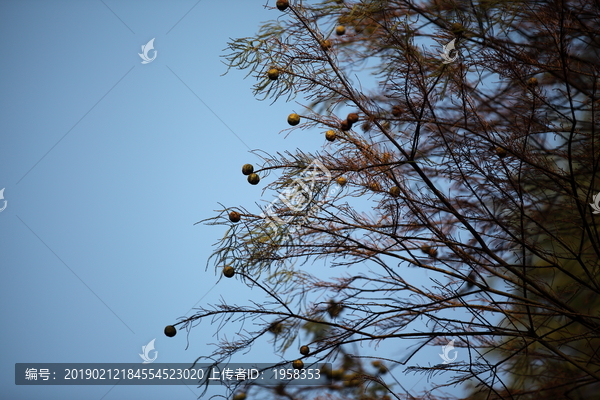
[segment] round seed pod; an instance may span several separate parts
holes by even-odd
[[[231,211],[229,214],[229,217],[230,221],[235,223],[239,222],[241,218],[241,214],[235,211]]]
[[[381,189],[381,188],[378,182],[373,182],[369,183],[369,189],[371,189],[373,191],[380,191]]]
[[[277,80],[279,76],[280,73],[278,69],[274,68],[268,70],[267,75],[269,79],[273,80]]]
[[[347,120],[343,120],[340,124],[340,130],[345,131],[347,131],[351,129],[352,128],[352,124]]]
[[[300,354],[307,356],[310,352],[310,350],[308,346],[306,345],[304,345],[300,347]]]
[[[276,335],[281,333],[282,331],[283,333],[283,325],[281,322],[277,321],[276,321],[272,323],[271,323],[268,329],[268,331]]]
[[[335,31],[336,35],[341,36],[345,34],[346,33],[346,29],[345,26],[341,25],[339,26],[337,26]]]
[[[497,156],[502,159],[506,157],[508,153],[507,150],[502,147],[496,147],[495,151]]]
[[[304,364],[302,360],[297,359],[292,362],[292,365],[294,369],[302,369],[304,368]]]
[[[465,30],[464,26],[460,23],[456,22],[458,23],[453,23],[450,28],[450,30],[453,34],[457,36],[462,34]]]
[[[337,317],[342,311],[343,309],[343,305],[334,301],[335,300],[330,300],[327,309],[328,314],[333,318]]]
[[[247,397],[246,393],[244,392],[239,392],[233,396],[232,400],[245,400]]]
[[[527,84],[529,87],[533,87],[538,86],[538,80],[534,77],[528,79]]]
[[[320,43],[322,50],[327,51],[331,49],[332,45],[331,41],[327,40],[322,40]]]
[[[344,177],[338,177],[336,181],[338,185],[343,186],[345,186],[347,183],[347,179]]]
[[[242,166],[242,171],[243,175],[249,175],[253,173],[254,171],[253,165],[251,164],[246,164]]]
[[[235,274],[235,270],[233,267],[229,266],[225,266],[223,269],[223,275],[228,278],[232,278]]]
[[[332,379],[335,380],[342,380],[344,376],[345,370],[343,369],[336,369],[332,371]]]
[[[249,183],[253,185],[257,185],[259,183],[260,179],[260,177],[255,173],[249,174],[247,179]]]
[[[432,247],[428,245],[424,245],[421,247],[421,251],[425,254],[434,258],[436,257],[438,253],[436,248]]]
[[[353,374],[344,379],[343,384],[346,387],[355,387],[359,386],[361,382],[360,378],[357,374]]]
[[[390,195],[394,197],[399,197],[400,195],[400,188],[396,186],[394,186],[389,189],[389,191]]]
[[[284,11],[289,7],[289,3],[288,0],[277,0],[276,2],[276,6],[280,11]]]
[[[351,124],[352,124],[356,123],[359,119],[359,115],[356,113],[349,113],[347,117],[347,121]]]
[[[375,360],[371,362],[372,366],[376,368],[380,374],[385,374],[387,371],[387,369],[381,360]]]
[[[329,130],[325,133],[325,137],[328,141],[332,142],[336,139],[336,135],[335,131],[331,130]]]
[[[327,365],[322,365],[319,371],[329,379],[332,379],[333,376],[331,367],[330,367]]]
[[[169,325],[165,327],[164,332],[167,337],[173,337],[176,335],[177,331],[175,327],[171,325]]]
[[[364,121],[361,125],[361,130],[366,133],[367,132],[371,130],[373,126],[372,122],[367,120],[368,121]]]
[[[300,117],[298,114],[294,113],[293,113],[289,115],[287,121],[289,125],[293,126],[298,125],[300,121]]]
[[[285,396],[286,394],[286,387],[282,382],[275,387],[275,393],[279,395],[280,396]]]

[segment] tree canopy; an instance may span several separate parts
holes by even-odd
[[[173,325],[188,330],[201,322],[245,323],[234,339],[221,337],[209,359],[226,362],[264,337],[273,339],[275,353],[311,366],[332,362],[333,370],[323,369],[330,383],[319,387],[277,387],[241,386],[235,390],[251,395],[270,390],[274,396],[296,400],[307,398],[447,398],[443,387],[433,387],[425,393],[411,393],[401,385],[405,373],[444,374],[447,386],[459,385],[469,399],[589,399],[600,393],[600,238],[598,230],[600,191],[599,166],[600,3],[596,1],[406,0],[318,1],[281,0],[267,4],[274,18],[262,25],[255,36],[231,40],[225,59],[229,67],[246,70],[256,81],[253,89],[258,100],[298,100],[303,106],[280,118],[293,134],[322,134],[324,145],[320,151],[290,150],[271,155],[258,151],[262,166],[244,166],[243,172],[254,185],[272,173],[279,175],[266,185],[280,199],[259,211],[247,205],[228,205],[206,222],[228,228],[208,263],[224,276],[260,290],[270,301],[207,305]],[[425,366],[411,363],[427,345],[439,349],[451,339],[462,355],[457,361]],[[419,338],[421,345],[399,360],[388,346]],[[352,344],[379,349],[377,358],[362,357]],[[309,271],[314,261],[328,263],[327,277]],[[300,339],[310,350],[289,349]],[[366,211],[358,200],[370,202]]]

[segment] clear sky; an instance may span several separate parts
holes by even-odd
[[[0,3],[0,123],[0,187],[8,206],[0,214],[0,304],[1,316],[0,399],[83,399],[170,398],[193,399],[201,393],[198,388],[181,386],[15,386],[13,364],[29,362],[140,362],[141,347],[156,337],[157,362],[189,362],[209,351],[208,343],[215,342],[214,327],[207,323],[193,330],[188,341],[182,331],[174,338],[164,337],[163,329],[200,303],[218,302],[220,296],[243,302],[249,294],[229,279],[214,287],[218,277],[204,267],[213,245],[223,234],[223,228],[192,224],[213,215],[220,203],[257,210],[255,203],[272,198],[272,194],[261,195],[264,185],[250,186],[240,172],[242,163],[260,163],[248,150],[261,149],[271,153],[299,148],[307,152],[322,148],[323,140],[319,132],[302,131],[284,139],[287,115],[302,108],[296,103],[259,102],[252,97],[252,79],[242,80],[246,72],[233,71],[223,77],[226,67],[220,58],[229,38],[252,36],[263,21],[283,16],[277,11],[263,8],[264,1],[231,0],[123,1],[109,0],[5,0]],[[157,59],[145,65],[137,54],[153,38]],[[427,362],[439,363],[434,348]],[[265,356],[269,349],[258,362],[279,361]],[[410,377],[410,386],[423,377]]]

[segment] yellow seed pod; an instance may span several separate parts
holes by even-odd
[[[293,126],[298,125],[300,121],[300,117],[298,114],[294,113],[293,113],[289,115],[287,120],[289,125]]]

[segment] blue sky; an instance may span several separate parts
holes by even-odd
[[[306,152],[322,148],[324,142],[319,132],[300,131],[286,138],[278,132],[287,128],[286,115],[302,108],[296,103],[257,102],[251,94],[252,79],[242,80],[247,72],[233,71],[226,75],[221,56],[229,38],[252,36],[264,20],[282,17],[280,12],[263,8],[264,1],[136,1],[92,0],[58,1],[9,0],[0,3],[0,48],[3,54],[0,83],[0,111],[2,131],[0,150],[0,183],[8,207],[0,215],[0,298],[3,327],[0,338],[3,348],[0,366],[1,399],[124,399],[133,396],[154,399],[167,395],[190,400],[201,394],[198,388],[181,386],[71,386],[39,387],[14,385],[14,363],[32,362],[140,362],[141,347],[154,338],[159,362],[188,362],[209,351],[208,343],[215,342],[214,327],[207,323],[193,330],[188,343],[181,331],[174,339],[163,336],[164,326],[191,312],[193,305],[218,301],[220,296],[243,303],[251,295],[230,279],[215,286],[218,279],[212,268],[204,270],[213,245],[223,234],[222,228],[193,224],[214,214],[219,202],[230,206],[242,205],[256,211],[255,203],[273,196],[261,193],[264,185],[250,186],[240,172],[241,164],[260,162],[249,150],[258,148],[270,153],[300,148]],[[157,57],[150,64],[141,64],[141,46],[153,39]],[[258,362],[279,361],[265,356],[271,351],[267,346]],[[439,363],[432,348],[429,360]]]

